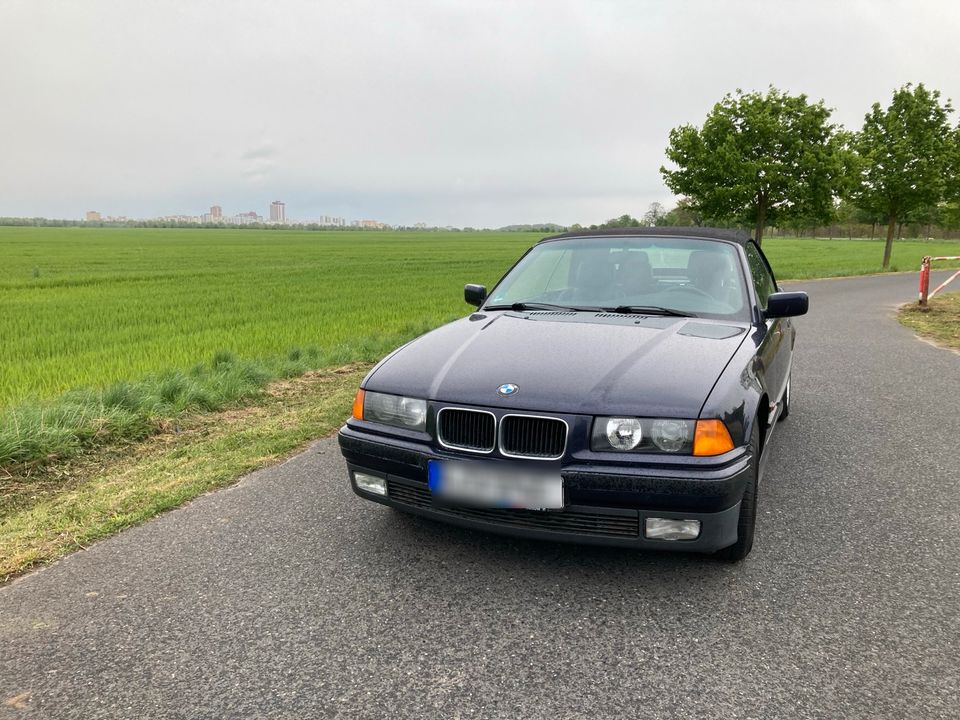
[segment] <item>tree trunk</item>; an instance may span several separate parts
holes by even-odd
[[[758,203],[755,230],[755,239],[758,246],[762,245],[762,240],[765,223],[766,209],[764,200],[760,199]]]
[[[885,247],[882,266],[883,270],[887,270],[889,267],[895,228],[897,224],[897,218],[895,214],[890,214]]]
[[[898,223],[897,236],[898,240],[902,239],[902,228],[904,223],[902,221]]]

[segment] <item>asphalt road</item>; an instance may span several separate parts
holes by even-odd
[[[811,313],[801,320],[791,417],[778,429],[761,495],[757,546],[746,563],[730,567],[702,557],[641,553],[506,539],[406,516],[356,498],[348,488],[335,440],[323,440],[281,466],[268,469],[0,589],[0,717],[97,718],[179,717],[510,718],[622,717],[679,718],[960,718],[960,432],[960,356],[921,342],[892,319],[893,305],[915,298],[916,275],[797,283],[811,294]]]

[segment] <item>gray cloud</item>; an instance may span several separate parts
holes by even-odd
[[[734,88],[763,89],[769,84],[827,100],[839,122],[857,127],[872,101],[887,102],[894,86],[920,80],[960,100],[959,6],[943,2],[560,2],[276,2],[84,2],[8,1],[0,5],[0,23],[6,30],[0,49],[0,143],[0,215],[80,216],[85,209],[136,216],[199,211],[216,202],[228,212],[265,208],[271,199],[286,199],[291,217],[306,219],[322,214],[485,226],[527,221],[594,222],[626,212],[641,214],[651,200],[672,201],[658,174],[669,129],[684,122],[699,123],[715,101]]]

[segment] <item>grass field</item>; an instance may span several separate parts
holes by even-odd
[[[273,358],[295,349],[319,348],[320,365],[374,358],[402,340],[468,310],[461,297],[464,282],[492,283],[538,235],[509,233],[399,233],[51,228],[0,228],[0,407],[31,398],[51,398],[77,386],[100,386],[174,368],[188,369],[223,349],[244,358]],[[764,245],[779,276],[784,279],[879,272],[881,242],[771,238]],[[894,245],[893,267],[913,270],[925,253],[960,253],[960,243],[901,242]]]
[[[0,407],[31,396],[48,398],[80,385],[99,385],[174,368],[188,368],[224,349],[246,358],[273,357],[297,348],[318,347],[329,364],[388,351],[384,336],[394,342],[463,311],[462,285],[468,281],[492,282],[509,262],[536,238],[513,234],[483,235],[454,234],[415,236],[407,234],[167,230],[0,228],[0,304]]]

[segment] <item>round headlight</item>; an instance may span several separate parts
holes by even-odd
[[[425,424],[426,414],[426,402],[421,399],[402,397],[399,400],[397,415],[404,424],[413,427],[421,427]]]
[[[377,422],[396,427],[402,427],[420,431],[424,431],[427,411],[427,405],[425,400],[369,391],[365,391],[363,399],[363,418],[368,421]]]
[[[607,421],[606,428],[606,437],[611,447],[620,450],[631,450],[638,446],[642,439],[641,422],[635,418],[611,418]]]
[[[654,444],[661,450],[665,452],[677,452],[683,448],[690,439],[689,424],[686,420],[658,419],[653,421],[651,428],[651,438]]]

